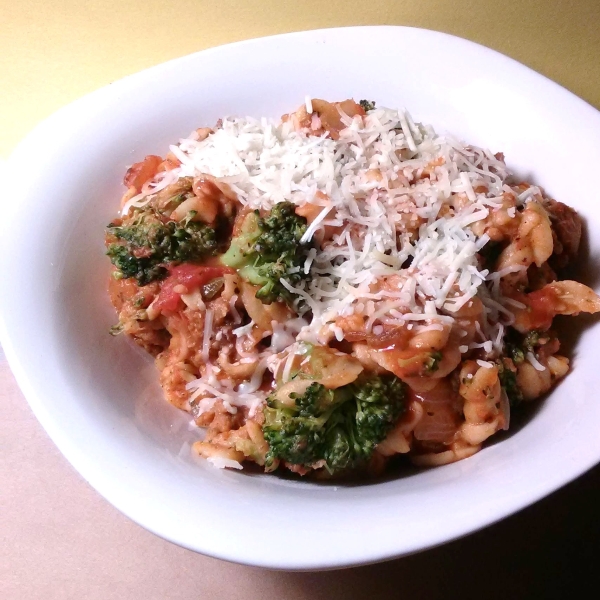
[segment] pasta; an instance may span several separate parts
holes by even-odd
[[[120,215],[106,231],[107,252],[113,265],[108,291],[120,319],[111,333],[125,333],[155,358],[166,400],[190,414],[204,435],[192,448],[216,467],[238,468],[251,461],[268,471],[279,469],[316,477],[382,472],[392,457],[403,455],[419,466],[438,466],[476,454],[491,435],[509,428],[511,411],[547,392],[569,369],[569,360],[560,354],[560,341],[552,328],[554,316],[600,312],[600,297],[584,284],[562,278],[579,253],[582,224],[575,210],[548,197],[540,187],[514,179],[501,155],[468,145],[414,122],[408,113],[382,108],[365,101],[330,102],[308,98],[300,108],[277,121],[231,118],[221,119],[214,128],[200,128],[171,148],[164,159],[152,154],[126,171]]]

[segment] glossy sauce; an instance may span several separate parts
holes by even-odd
[[[461,411],[462,401],[458,393],[452,389],[450,382],[446,379],[442,379],[432,390],[425,392],[419,392],[409,391],[409,400],[421,402],[424,410],[422,417],[414,430],[414,436],[416,440],[431,442],[448,443],[452,441],[462,421]]]

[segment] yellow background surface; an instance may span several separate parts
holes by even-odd
[[[443,31],[467,38],[498,50],[522,62],[563,85],[600,109],[600,0],[273,0],[0,0],[0,80],[2,84],[0,120],[0,157],[6,157],[19,140],[42,119],[61,106],[84,94],[124,76],[166,60],[224,43],[279,33],[326,27],[374,24],[408,25]]]

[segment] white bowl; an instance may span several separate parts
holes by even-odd
[[[600,254],[600,221],[594,212],[599,192],[590,185],[600,165],[600,113],[564,89],[510,59],[475,44],[440,33],[400,27],[367,27],[297,33],[225,46],[169,62],[110,85],[62,109],[36,128],[15,150],[6,168],[9,181],[0,251],[2,342],[11,366],[35,414],[65,456],[91,485],[127,516],[158,535],[195,551],[241,563],[287,569],[331,568],[388,559],[436,545],[481,528],[528,505],[577,477],[600,460],[600,404],[594,394],[600,383],[597,354],[600,328],[587,328],[578,341],[571,374],[544,402],[523,428],[465,461],[393,480],[356,486],[334,486],[219,470],[192,459],[188,447],[198,436],[186,416],[164,402],[152,362],[124,338],[111,338],[106,331],[116,319],[105,292],[109,261],[103,256],[103,228],[116,213],[124,167],[150,153],[157,154],[198,126],[210,125],[223,115],[277,116],[301,104],[306,94],[327,99],[366,98],[388,107],[407,107],[416,119],[507,155],[508,164],[587,217],[591,256]]]

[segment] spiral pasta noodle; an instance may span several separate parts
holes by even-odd
[[[279,119],[223,118],[212,128],[202,127],[170,148],[165,158],[151,155],[127,170],[121,213],[106,229],[107,252],[113,265],[108,291],[119,318],[111,333],[124,332],[155,358],[166,400],[189,413],[205,434],[192,448],[217,467],[239,468],[251,461],[268,471],[282,469],[318,477],[381,472],[393,457],[406,457],[418,466],[437,466],[470,457],[496,432],[510,428],[510,412],[548,392],[571,368],[553,326],[554,316],[600,312],[600,297],[583,283],[563,278],[579,253],[582,225],[576,211],[546,195],[543,189],[514,178],[501,155],[460,142],[413,121],[410,114],[351,100],[336,102],[307,98],[301,108]]]

